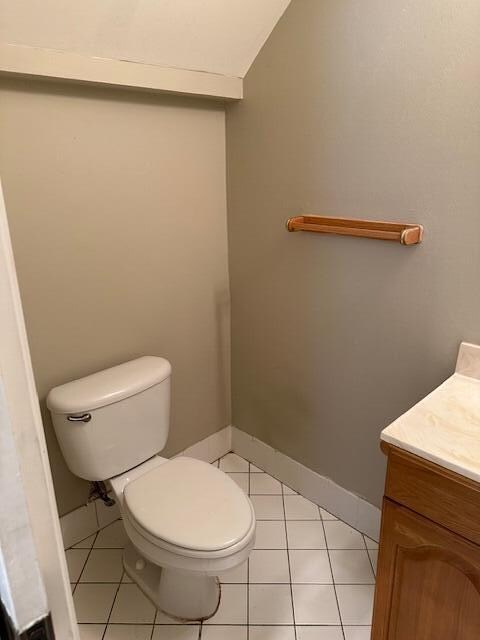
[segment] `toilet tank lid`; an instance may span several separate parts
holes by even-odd
[[[109,405],[139,393],[163,381],[171,375],[171,365],[166,359],[154,356],[144,356],[130,361],[53,388],[47,396],[47,406],[52,413],[61,414],[71,414],[84,412]]]

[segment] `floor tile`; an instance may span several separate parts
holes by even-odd
[[[337,520],[337,517],[322,508],[320,508],[321,518],[324,520]]]
[[[249,490],[249,473],[226,473],[244,492],[244,493],[248,494]]]
[[[102,500],[95,500],[94,502],[99,528],[102,529],[120,518],[120,514],[119,505],[117,501],[112,506],[106,506]],[[114,498],[114,496],[112,495],[109,497]]]
[[[265,494],[282,495],[282,490],[281,483],[271,476],[265,473],[261,474],[256,472],[256,474],[252,474],[250,482],[250,495],[261,494]]]
[[[231,624],[236,625],[245,625],[247,621],[247,585],[228,584],[222,586],[222,593],[220,606],[216,614],[205,623],[208,625],[212,624],[227,625]]]
[[[340,621],[334,587],[329,585],[297,584],[292,585],[295,616],[296,624],[305,625],[339,625]]]
[[[241,583],[246,584],[248,581],[248,560],[240,565],[229,570],[223,572],[218,575],[219,580],[222,584],[235,583]]]
[[[105,628],[105,624],[79,624],[78,627],[80,636],[80,640],[102,640]]]
[[[344,626],[345,640],[370,640],[371,636],[371,626]]]
[[[253,550],[250,555],[249,566],[249,579],[250,583],[289,583],[290,579],[287,550]]]
[[[249,562],[219,575],[222,585],[222,600],[218,613],[202,627],[202,640],[282,640],[369,640],[374,587],[372,565],[376,566],[378,544],[287,487],[268,474],[234,454],[227,454],[220,462],[220,467],[247,493],[249,488],[257,519],[256,545]],[[124,573],[122,563],[123,548],[127,540],[122,521],[116,520],[98,533],[78,543],[66,553],[71,580],[78,583],[73,597],[80,623],[80,640],[198,640],[200,627],[196,622],[184,625],[158,611]],[[343,635],[337,603],[337,597],[345,630]],[[247,628],[247,605],[250,625]],[[332,570],[336,585],[332,586]]]
[[[122,520],[117,520],[100,531],[99,532],[94,544],[94,548],[118,548],[123,549],[128,540]]]
[[[248,473],[249,469],[249,463],[245,460],[237,455],[233,453],[229,453],[220,460],[220,469],[226,472],[243,472]]]
[[[150,640],[153,628],[152,625],[118,624],[109,624],[103,640]]]
[[[286,519],[289,520],[320,520],[319,507],[302,496],[298,495],[289,495],[284,496]]]
[[[256,526],[256,536],[255,549],[285,549],[287,546],[285,529],[285,525],[283,521],[257,521]]]
[[[235,626],[231,625],[229,626],[213,625],[211,626],[204,626],[202,630],[202,640],[247,640],[247,626]]]
[[[295,640],[295,630],[293,626],[250,626],[249,631],[249,640]]]
[[[111,623],[138,624],[153,624],[156,610],[152,603],[140,590],[135,584],[121,584],[117,594],[110,619]]]
[[[95,538],[97,534],[94,534],[90,536],[79,542],[71,547],[74,549],[87,549],[91,548],[95,540]]]
[[[197,640],[199,636],[199,625],[165,625],[163,626],[155,626],[153,631],[152,640]]]
[[[80,578],[80,582],[120,582],[123,572],[123,550],[119,549],[94,549],[90,553],[90,555],[86,563]]]
[[[323,525],[321,521],[286,521],[288,545],[290,549],[326,549],[326,544]]]
[[[370,625],[372,618],[374,587],[373,585],[337,585],[336,589],[340,610],[343,625]]]
[[[293,614],[290,585],[263,585],[257,584],[249,586],[249,621],[251,625],[273,625],[280,624],[293,625]]]
[[[75,510],[63,516],[60,520],[60,524],[65,548],[68,548],[92,535],[92,532],[96,531],[98,527],[98,522],[94,503],[91,502],[86,505]]]
[[[333,582],[328,553],[326,550],[290,550],[289,553],[292,583],[330,584]]]
[[[365,548],[362,535],[357,531],[342,521],[336,520],[338,521],[324,522],[327,545],[329,549],[363,549]]]
[[[344,640],[341,626],[297,626],[297,640]]]
[[[330,557],[335,584],[373,584],[375,581],[373,571],[367,551],[357,550],[330,550]]]
[[[378,550],[379,546],[379,544],[373,540],[366,536],[364,536],[365,544],[368,550],[369,549],[374,550]]]
[[[154,625],[180,625],[178,619],[173,618],[159,610],[157,610]],[[198,625],[198,621],[191,621],[193,622],[181,623],[181,624],[194,625]]]
[[[378,555],[378,550],[372,550],[368,549],[368,554],[370,558],[374,573],[376,576],[377,571]]]
[[[117,584],[78,584],[75,590],[73,597],[78,623],[98,623],[107,622],[117,589]]]
[[[298,495],[298,492],[297,492],[291,488],[284,484],[283,483],[282,487],[284,495]]]
[[[65,552],[70,582],[77,582],[79,578],[83,568],[86,560],[89,553],[89,549],[70,549]]]
[[[251,500],[254,507],[256,518],[260,520],[283,520],[284,518],[283,498],[280,496],[257,496],[251,496]]]

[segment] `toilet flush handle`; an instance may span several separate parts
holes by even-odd
[[[73,422],[83,422],[85,423],[90,421],[92,417],[90,413],[85,413],[81,415],[69,415],[67,418],[68,421]]]

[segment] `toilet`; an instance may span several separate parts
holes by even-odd
[[[47,399],[57,437],[67,465],[74,474],[89,481],[105,481],[111,488],[119,505],[128,539],[123,558],[125,571],[159,610],[178,620],[205,620],[214,615],[219,605],[221,593],[218,575],[246,561],[255,542],[255,516],[250,500],[232,479],[221,470],[202,461],[184,456],[168,459],[156,455],[165,447],[169,430],[171,365],[165,358],[145,356],[51,389]]]

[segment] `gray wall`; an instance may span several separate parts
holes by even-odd
[[[246,77],[244,101],[227,110],[228,219],[232,302],[233,424],[379,505],[383,487],[384,461],[379,448],[379,431],[448,376],[453,369],[460,340],[480,341],[480,42],[480,3],[476,0],[459,3],[452,0],[294,0]],[[424,245],[410,248],[378,241],[285,232],[285,218],[303,213],[421,222],[426,226]]]
[[[57,444],[44,399],[51,387],[144,354],[163,355],[173,364],[172,425],[165,455],[174,453],[230,423],[229,304],[226,221],[225,165],[225,116],[222,104],[176,97],[155,97],[142,94],[30,81],[3,79],[0,86],[0,166],[36,382],[41,401],[53,476],[60,513],[65,513],[86,501],[87,484],[69,473]]]

